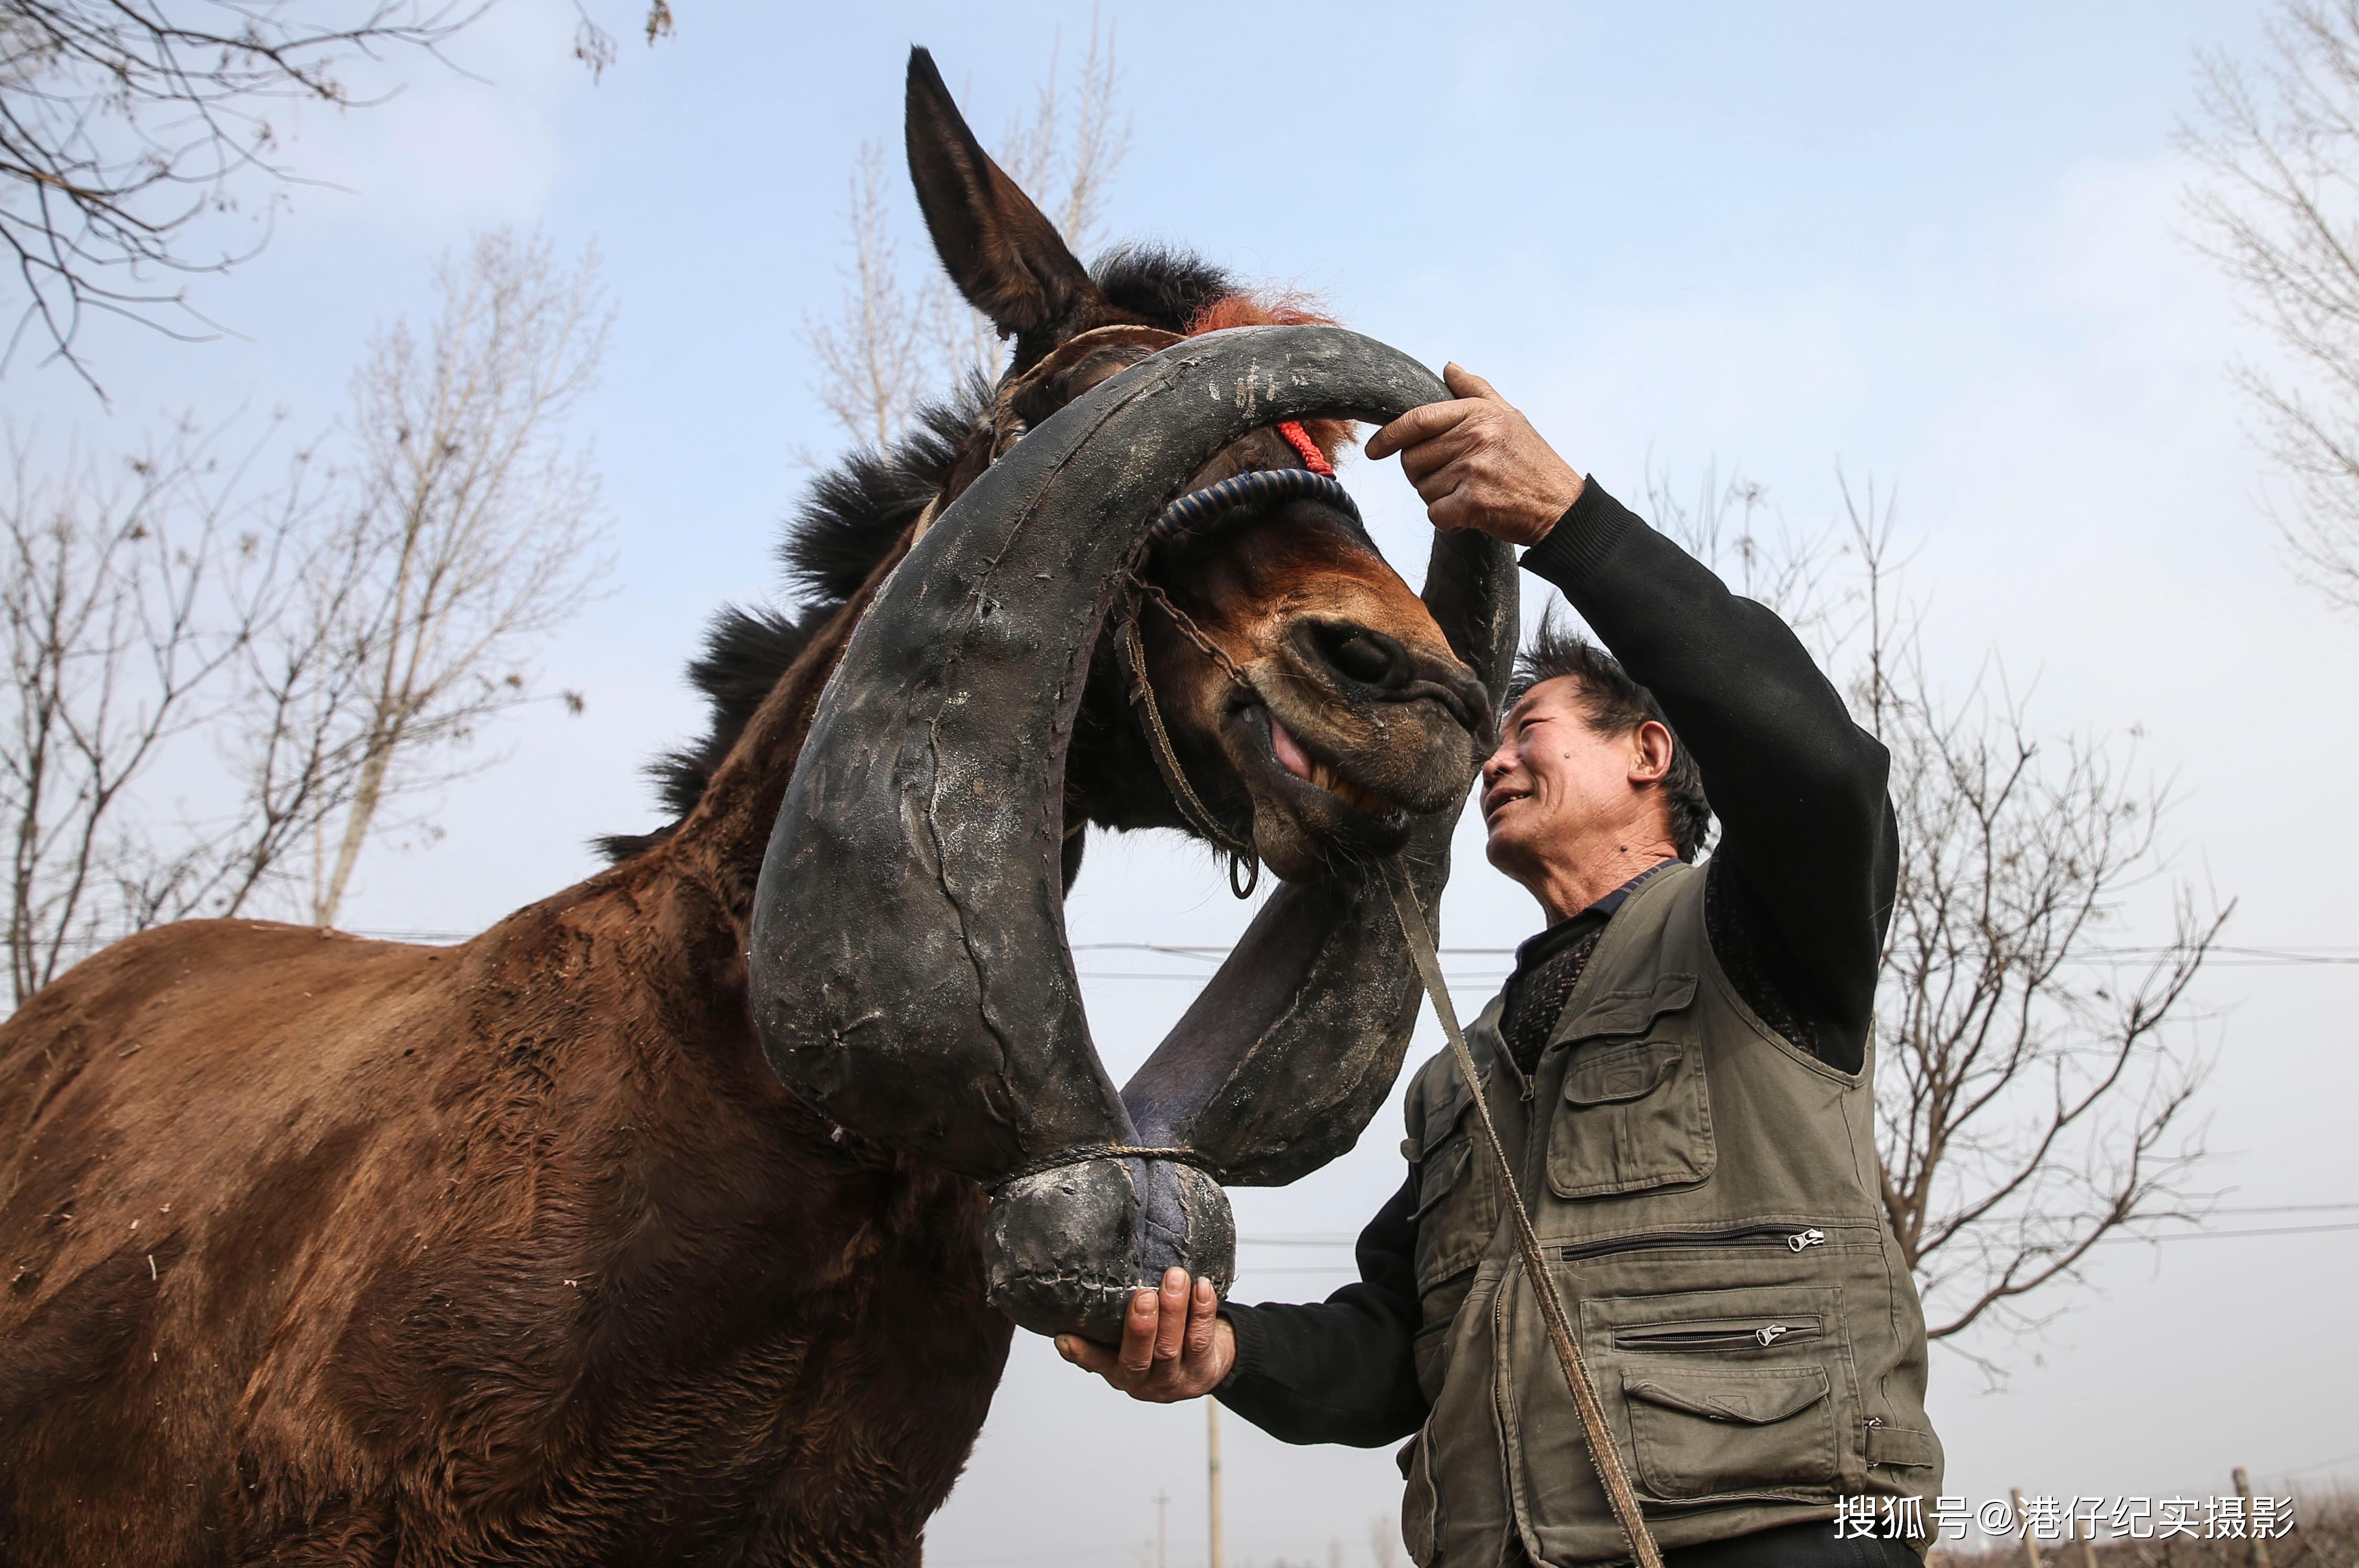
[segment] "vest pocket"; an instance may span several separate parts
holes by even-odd
[[[1439,1501],[1430,1469],[1429,1445],[1425,1431],[1420,1429],[1401,1454],[1406,1484],[1401,1516],[1403,1540],[1412,1562],[1423,1568],[1436,1561],[1439,1538]]]
[[[1622,1378],[1635,1459],[1644,1490],[1665,1501],[1693,1501],[1736,1494],[1832,1488],[1838,1478],[1838,1433],[1830,1376],[1822,1366],[1802,1365],[1778,1368],[1625,1368]]]
[[[1484,1164],[1488,1153],[1476,1148],[1470,1131],[1472,1098],[1460,1103],[1457,1112],[1419,1158],[1417,1169],[1418,1200],[1414,1213],[1416,1280],[1420,1292],[1428,1292],[1473,1267],[1488,1245],[1500,1217],[1496,1183]]]
[[[1633,1041],[1588,1044],[1574,1047],[1566,1066],[1562,1102],[1549,1133],[1548,1174],[1551,1190],[1562,1199],[1595,1196],[1702,1182],[1717,1162],[1701,1045],[1683,1032]]]
[[[1865,1484],[1858,1450],[1860,1400],[1839,1287],[1766,1282],[1660,1294],[1609,1295],[1567,1291],[1577,1302],[1581,1338],[1609,1420],[1625,1445],[1641,1495],[1654,1504],[1690,1506],[1777,1500],[1818,1503]],[[1729,1272],[1752,1267],[1729,1257]],[[1534,1375],[1526,1375],[1535,1399],[1541,1393]],[[1563,1404],[1560,1384],[1546,1395]]]

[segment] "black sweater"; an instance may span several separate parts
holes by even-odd
[[[1883,747],[1852,722],[1843,703],[1790,630],[1764,606],[1733,595],[1712,573],[1589,481],[1580,499],[1521,564],[1560,589],[1626,669],[1658,697],[1680,741],[1696,756],[1721,832],[1707,867],[1707,920],[1714,953],[1754,1010],[1798,1044],[1847,1072],[1864,1059],[1881,944],[1897,880],[1896,833]],[[1236,1332],[1237,1364],[1217,1398],[1283,1441],[1378,1446],[1408,1436],[1427,1414],[1410,1356],[1420,1312],[1413,1269],[1415,1172],[1362,1233],[1355,1250],[1361,1279],[1317,1304],[1223,1307]],[[1611,910],[1602,906],[1560,923],[1524,945],[1508,988],[1511,1014],[1529,993],[1560,1001]]]

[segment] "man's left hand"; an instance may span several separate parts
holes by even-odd
[[[1405,474],[1426,503],[1432,525],[1446,530],[1472,528],[1508,543],[1527,546],[1538,543],[1579,497],[1586,482],[1487,382],[1454,363],[1445,366],[1444,380],[1456,399],[1415,408],[1377,430],[1365,444],[1365,454],[1375,460],[1400,452]]]
[[[1055,1345],[1065,1359],[1100,1376],[1137,1400],[1172,1403],[1207,1394],[1226,1377],[1235,1359],[1234,1334],[1229,1323],[1217,1315],[1218,1298],[1209,1281],[1191,1281],[1185,1271],[1175,1267],[1166,1271],[1160,1290],[1141,1289],[1134,1293],[1125,1314],[1121,1346],[1109,1348],[1071,1334],[1058,1336]]]

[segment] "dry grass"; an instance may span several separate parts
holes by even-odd
[[[2087,1568],[2092,1559],[2096,1568],[2260,1568],[2251,1540],[2209,1540],[2179,1535],[2167,1540],[2141,1539],[2098,1540],[2084,1549],[2081,1543],[2060,1541],[2038,1542],[2043,1568]],[[2359,1568],[2359,1492],[2342,1485],[2330,1488],[2295,1489],[2294,1529],[2287,1535],[2266,1542],[2269,1568]],[[1932,1568],[2028,1568],[2025,1547],[2019,1539],[1997,1549],[1963,1552],[1951,1543],[1938,1544],[1930,1559]]]

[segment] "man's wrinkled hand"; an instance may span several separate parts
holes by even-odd
[[[1536,545],[1579,498],[1585,481],[1488,383],[1453,362],[1445,368],[1444,380],[1456,399],[1415,408],[1375,432],[1364,448],[1371,460],[1400,453],[1403,471],[1426,503],[1431,524],[1444,530],[1473,529],[1516,546]]]
[[[1226,1377],[1235,1358],[1234,1330],[1217,1313],[1217,1296],[1210,1281],[1191,1281],[1184,1269],[1168,1269],[1158,1290],[1140,1289],[1132,1297],[1125,1314],[1121,1345],[1109,1348],[1074,1335],[1058,1336],[1055,1344],[1065,1359],[1098,1375],[1135,1399],[1151,1402],[1174,1402],[1207,1394]]]

